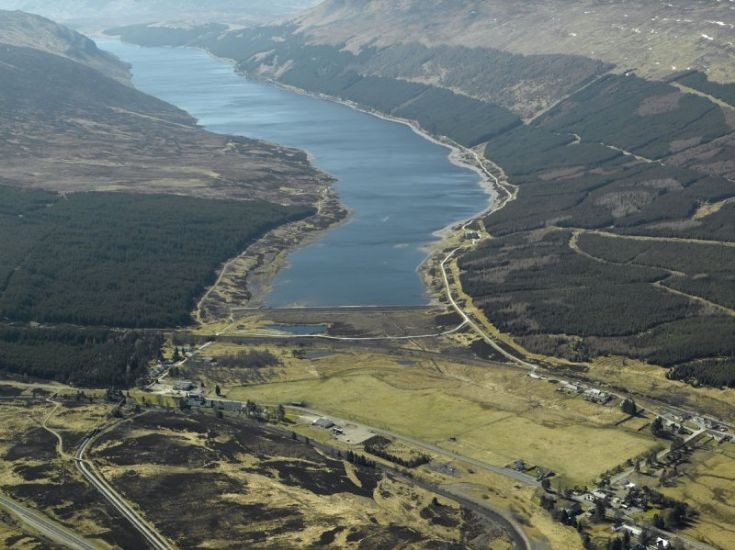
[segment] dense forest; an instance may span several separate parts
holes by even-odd
[[[585,234],[577,241],[581,249],[596,257],[620,264],[638,265],[662,268],[670,272],[671,276],[662,283],[667,286],[704,298],[720,305],[735,309],[735,273],[731,270],[735,263],[735,248],[716,244],[675,243],[613,238],[592,234]]]
[[[37,328],[2,326],[0,330],[0,371],[21,379],[47,379],[82,387],[130,387],[140,378],[146,375],[149,362],[157,357],[163,340],[158,334],[129,331],[119,332],[106,329],[73,327]]]
[[[149,25],[141,24],[130,25],[123,27],[114,27],[104,32],[113,36],[124,31],[130,40],[140,45],[148,47],[169,46],[187,46],[199,40],[217,36],[228,29],[227,25],[216,23],[209,23],[187,28],[180,28],[161,25],[156,27],[157,33],[151,33]]]
[[[735,388],[735,358],[731,357],[728,359],[713,359],[682,364],[670,369],[668,375],[670,379],[682,380],[696,384],[700,384],[710,386],[718,386]]]
[[[275,226],[313,214],[313,210],[303,207],[287,207],[259,201],[247,202],[200,199],[168,195],[134,195],[118,193],[82,193],[60,196],[41,191],[21,191],[8,187],[0,187],[0,223],[4,237],[0,243],[0,256],[11,260],[3,263],[0,293],[0,314],[9,320],[34,321],[127,327],[166,327],[188,324],[197,298],[214,280],[216,268]]]
[[[564,230],[547,234],[538,242],[526,243],[514,237],[493,239],[474,251],[462,256],[460,263],[463,287],[502,329],[519,335],[539,333],[610,337],[636,335],[665,322],[697,314],[702,307],[684,298],[666,293],[650,284],[663,278],[666,273],[658,269],[635,266],[602,264],[574,252],[568,245],[571,235]]]
[[[262,65],[290,59],[295,60],[279,79],[285,84],[315,92],[327,94],[401,117],[416,120],[428,131],[447,136],[464,145],[474,146],[521,124],[520,118],[505,107],[479,100],[431,85],[369,75],[356,69],[375,57],[377,50],[368,47],[356,55],[342,48],[310,45],[294,36],[282,41],[283,28],[261,27],[242,33],[217,35],[202,26],[199,38],[189,43],[207,48],[217,55],[235,60],[242,71],[257,75]],[[142,26],[133,26],[106,31],[136,43],[178,45],[182,39],[190,40],[190,31],[182,30],[179,35],[167,29]]]
[[[698,71],[689,71],[675,78],[674,81],[693,89],[712,96],[735,107],[735,84],[725,84],[709,81],[707,75]]]
[[[625,75],[610,75],[580,91],[568,100],[545,115],[540,123],[541,127],[559,132],[573,132],[580,135],[584,141],[606,143],[648,158],[657,159],[668,156],[676,147],[676,143],[685,143],[691,139],[708,142],[731,132],[723,111],[707,99],[691,94],[682,94],[669,84],[645,80],[629,74]]]

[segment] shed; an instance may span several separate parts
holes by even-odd
[[[313,422],[313,425],[319,427],[326,429],[329,429],[336,425],[335,424],[335,423],[330,420],[326,418],[319,418]]]

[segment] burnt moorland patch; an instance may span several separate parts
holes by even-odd
[[[150,411],[100,437],[92,456],[107,478],[130,500],[140,506],[145,516],[182,548],[196,548],[215,541],[220,547],[235,548],[245,546],[257,548],[338,545],[366,548],[402,547],[417,544],[423,547],[440,547],[447,539],[442,529],[453,529],[459,538],[473,536],[477,526],[466,518],[463,510],[455,506],[436,506],[438,512],[422,516],[420,503],[430,501],[429,497],[417,495],[410,485],[383,477],[377,470],[350,465],[329,453],[274,429],[242,419],[203,413],[187,414]],[[402,510],[400,517],[396,516],[394,505]],[[387,509],[380,503],[393,502]]]

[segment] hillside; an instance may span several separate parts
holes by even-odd
[[[573,2],[562,0],[527,0],[512,3],[492,0],[327,0],[312,10],[295,18],[293,22],[310,43],[346,44],[353,53],[367,47],[379,48],[416,43],[434,48],[440,46],[494,49],[525,55],[563,54],[584,56],[613,65],[620,71],[636,69],[641,76],[659,78],[689,68],[707,72],[713,80],[722,82],[735,80],[735,68],[732,63],[735,33],[735,13],[731,3],[712,0],[656,0],[644,2],[582,0]],[[435,76],[438,71],[428,70]]]
[[[114,25],[168,21],[227,22],[235,24],[247,24],[260,23],[291,15],[298,11],[317,4],[317,0],[209,0],[205,2],[190,0],[52,0],[0,0],[0,9],[19,10],[42,15],[75,27],[94,30]]]
[[[426,130],[472,148],[497,165],[514,200],[497,212],[482,218],[480,228],[495,236],[459,257],[461,285],[487,320],[531,351],[583,362],[610,355],[623,355],[670,367],[669,376],[715,385],[734,385],[735,310],[732,248],[735,244],[735,85],[731,84],[729,51],[731,7],[722,3],[474,2],[470,0],[402,1],[330,1],[283,24],[214,35],[205,33],[187,41],[235,61],[244,73],[350,101],[389,115],[418,122]],[[125,39],[166,41],[159,29],[140,27],[115,31]],[[699,36],[687,43],[679,33],[685,19],[702,35],[706,25],[720,29],[712,40]],[[579,35],[558,40],[550,31]],[[645,48],[628,34],[644,37]],[[548,25],[549,20],[565,21],[564,25]]]
[[[0,37],[0,109],[3,139],[0,144],[3,167],[0,183],[66,191],[96,191],[103,190],[182,193],[203,197],[262,199],[310,204],[316,199],[323,175],[310,166],[304,153],[243,138],[213,134],[197,126],[193,118],[181,110],[109,77],[107,67],[116,67],[127,76],[127,68],[114,57],[99,51],[89,39],[40,17],[12,12],[0,12],[0,28],[15,30]],[[96,68],[102,61],[109,61],[102,72]],[[90,55],[79,54],[82,45]]]
[[[42,17],[18,11],[8,11],[0,10],[0,43],[18,47],[27,47],[63,57],[85,65],[119,81],[129,82],[129,67],[110,54],[100,50],[92,40],[68,28]]]

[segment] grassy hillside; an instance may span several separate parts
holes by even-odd
[[[114,56],[97,48],[96,44],[90,39],[66,27],[40,16],[18,11],[3,11],[5,5],[0,2],[0,45],[8,45],[31,48],[66,58],[94,69],[110,77],[129,84],[129,67]]]
[[[67,192],[105,190],[183,194],[202,197],[262,199],[283,203],[314,204],[328,178],[310,165],[305,153],[244,138],[210,133],[197,126],[193,118],[179,109],[110,78],[86,65],[36,49],[0,44],[0,157],[4,160],[0,184],[60,190]]]
[[[97,30],[105,26],[120,24],[148,23],[152,21],[170,21],[227,22],[235,24],[246,24],[261,23],[288,16],[308,7],[315,5],[319,0],[226,0],[208,0],[204,2],[192,0],[54,0],[0,0],[0,9],[20,10],[39,14],[78,28]]]
[[[690,68],[706,72],[717,82],[735,81],[735,67],[732,63],[732,43],[735,36],[735,16],[730,3],[707,0],[654,0],[638,2],[583,0],[572,2],[564,0],[526,0],[519,2],[492,0],[329,0],[292,20],[311,43],[335,45],[346,43],[353,52],[369,46],[383,48],[415,43],[436,47],[445,45],[497,50],[526,55],[543,54],[580,55],[614,65],[620,73],[634,68],[647,78],[663,78],[675,72]],[[441,79],[446,74],[434,69],[434,77]],[[442,68],[451,70],[451,64],[441,64]]]

